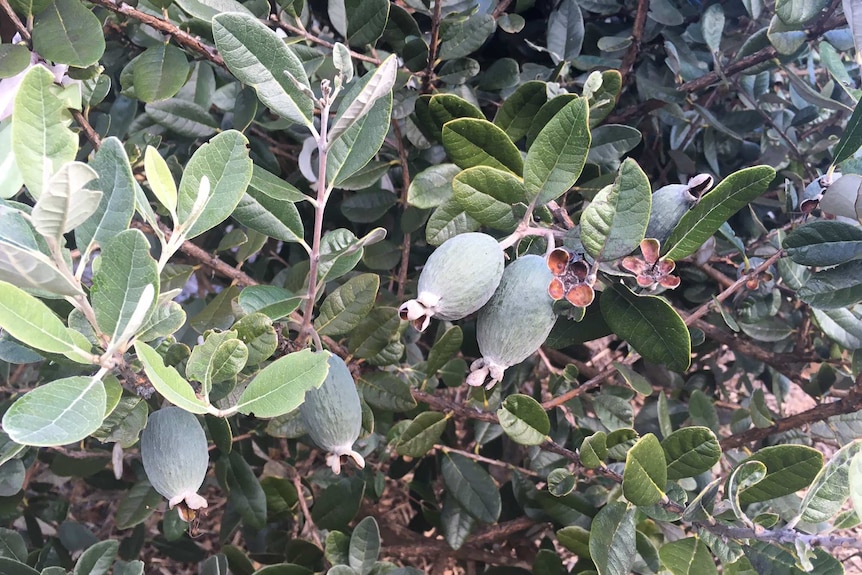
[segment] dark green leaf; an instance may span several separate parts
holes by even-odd
[[[364,481],[358,477],[347,479],[342,479],[330,485],[319,494],[312,509],[312,519],[317,527],[321,529],[344,529],[355,516],[360,507],[366,486]]]
[[[319,314],[314,323],[316,331],[321,335],[337,336],[347,334],[361,323],[362,319],[370,313],[373,307],[379,287],[380,280],[377,274],[363,274],[352,278],[332,292],[321,305]]]
[[[783,243],[783,247],[792,260],[801,265],[818,266],[832,266],[848,262],[862,257],[862,230],[857,226],[837,221],[820,220],[811,222],[796,229],[787,236]]]
[[[497,410],[497,415],[504,432],[517,442],[523,445],[539,445],[545,441],[550,431],[550,422],[547,414],[539,403],[530,396],[519,394],[511,394],[503,402],[501,408]]]
[[[666,364],[669,369],[682,372],[686,370],[690,363],[691,346],[689,332],[682,319],[666,301],[656,296],[637,296],[622,284],[614,284],[602,292],[600,303],[603,316],[615,333],[627,341],[646,359],[653,362]]]
[[[416,406],[416,402],[413,398],[409,385],[393,373],[377,371],[365,373],[360,376],[358,380],[359,389],[363,398],[367,403],[376,408],[391,411],[408,411]]]
[[[856,260],[812,274],[804,286],[798,290],[798,296],[803,301],[814,307],[822,309],[835,309],[850,306],[862,300],[862,261]]]
[[[800,445],[780,445],[762,448],[742,463],[753,462],[760,462],[766,466],[766,475],[762,480],[747,488],[740,491],[739,498],[741,505],[772,499],[793,493],[808,486],[814,479],[823,465],[823,454],[812,448]]]
[[[471,516],[484,523],[493,523],[498,520],[501,510],[501,499],[499,490],[490,475],[477,463],[457,453],[446,452],[443,459],[442,468],[444,483],[448,491]]]
[[[147,49],[133,61],[133,75],[135,96],[142,101],[149,103],[174,97],[186,82],[190,72],[190,67],[185,52],[169,44],[158,44]]]
[[[57,64],[64,64],[84,68],[97,63],[105,51],[105,38],[98,18],[78,0],[52,0],[45,10],[36,15],[33,27],[32,39],[34,48],[42,57]]]
[[[510,172],[516,176],[520,176],[524,170],[523,160],[520,153],[506,133],[499,127],[484,119],[460,118],[447,122],[442,128],[442,141],[447,153],[454,163],[463,169],[478,166],[485,166]]]
[[[853,156],[862,144],[862,107],[856,105],[852,114],[848,120],[841,138],[833,151],[833,164],[836,165]],[[799,4],[809,4],[806,2],[797,2]]]
[[[428,411],[420,414],[404,429],[396,446],[396,453],[412,457],[423,457],[439,440],[446,427],[448,419],[443,413]]]
[[[623,478],[623,492],[627,500],[636,505],[646,506],[655,504],[662,499],[667,481],[667,466],[661,444],[653,434],[646,434],[627,453],[625,468]]]
[[[548,99],[546,82],[530,81],[522,84],[503,102],[494,118],[494,124],[503,129],[513,142],[517,142],[529,132],[535,116]]]
[[[229,494],[229,500],[233,507],[242,517],[249,527],[256,529],[262,529],[266,523],[266,496],[262,487],[251,468],[239,451],[235,450],[228,454],[223,455],[216,463],[216,474],[224,483],[223,487]]]
[[[664,255],[671,260],[678,260],[693,253],[734,214],[764,193],[775,176],[775,170],[768,166],[756,166],[737,171],[726,178],[717,186],[703,197],[698,204],[686,213],[674,229],[663,248]]]
[[[457,175],[453,181],[454,198],[469,216],[481,223],[500,230],[513,231],[518,222],[512,208],[513,204],[525,201],[526,197],[521,180],[509,172],[486,166],[478,166],[466,169]]]
[[[710,469],[719,461],[722,452],[717,439],[709,428],[696,426],[679,429],[667,436],[661,443],[667,462],[668,479],[674,480],[686,477],[693,477]]]
[[[636,544],[635,517],[635,508],[621,502],[612,502],[604,506],[594,518],[590,529],[589,548],[590,554],[600,575],[630,575],[636,554],[633,552]]]

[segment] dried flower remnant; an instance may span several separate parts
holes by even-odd
[[[564,298],[575,307],[587,307],[593,302],[595,294],[590,281],[589,266],[585,260],[581,258],[575,259],[570,251],[564,248],[556,248],[549,253],[546,264],[554,276],[548,288],[548,293],[551,298],[556,301]]]
[[[646,238],[640,244],[642,258],[631,256],[625,257],[620,264],[622,268],[636,275],[638,285],[645,288],[654,289],[659,285],[668,289],[674,289],[680,285],[680,278],[671,274],[675,268],[675,262],[665,258],[660,258],[660,242],[653,238]]]

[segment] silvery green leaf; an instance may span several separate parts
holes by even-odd
[[[102,196],[101,191],[84,188],[87,184],[98,177],[97,172],[87,165],[79,162],[69,162],[61,167],[49,180],[47,185],[33,209],[31,215],[35,229],[44,236],[53,238],[62,245],[62,236],[75,228],[89,218],[97,209]]]
[[[338,116],[328,135],[330,144],[337,139],[358,120],[370,111],[376,101],[391,91],[395,81],[398,68],[396,55],[390,55],[381,64],[376,71],[361,80],[365,85],[354,99],[343,103],[347,106]]]

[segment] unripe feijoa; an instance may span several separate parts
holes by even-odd
[[[689,186],[682,184],[671,184],[658,189],[652,196],[652,207],[645,237],[657,239],[663,244],[688,210],[696,204],[697,200],[689,190]]]
[[[362,418],[362,406],[353,378],[345,362],[339,356],[331,355],[328,361],[329,367],[328,375],[319,388],[314,388],[306,392],[305,399],[299,408],[303,423],[309,435],[316,445],[328,452],[327,462],[336,474],[340,473],[342,455],[349,455],[361,469],[365,465],[363,457],[351,448],[361,432]]]
[[[548,294],[548,287],[553,279],[553,274],[549,269],[544,258],[536,255],[524,255],[506,267],[499,285],[492,298],[479,312],[477,323],[477,340],[482,357],[473,363],[467,381],[470,385],[484,385],[486,377],[490,376],[489,388],[502,379],[505,369],[521,362],[534,353],[543,344],[555,323],[556,317],[553,308],[554,302]]]
[[[417,330],[422,331],[427,327],[432,316],[445,320],[457,320],[477,311],[489,300],[500,282],[504,266],[504,254],[498,242],[492,237],[482,233],[463,233],[448,239],[429,257],[420,275],[417,297],[403,304],[399,310],[402,319],[412,321]]]
[[[205,433],[198,420],[194,415],[178,407],[166,407],[150,414],[147,425],[141,434],[140,448],[144,469],[151,484],[156,491],[168,499],[170,507],[183,503],[190,509],[198,509],[207,506],[207,501],[197,493],[204,480],[209,462],[208,445]]]

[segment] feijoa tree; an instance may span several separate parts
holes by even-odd
[[[143,572],[397,574],[450,569],[502,573],[841,573],[861,546],[855,529],[862,519],[862,307],[862,112],[858,112],[862,2],[803,0],[708,2],[609,0],[330,0],[326,2],[238,0],[0,0],[0,372],[4,377],[0,447],[0,572],[139,575]]]

